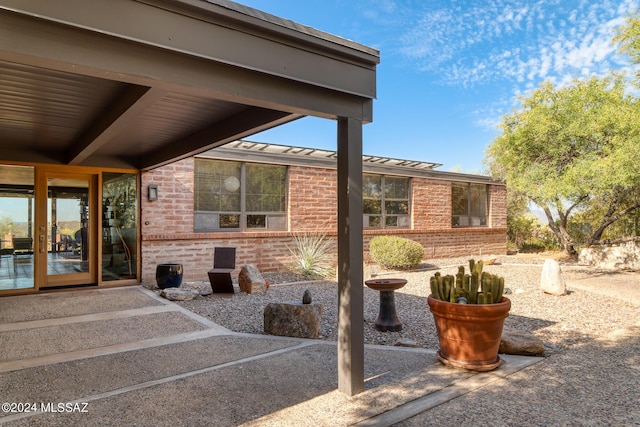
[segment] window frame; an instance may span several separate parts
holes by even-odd
[[[227,232],[286,231],[288,228],[288,209],[289,167],[285,165],[271,164],[256,162],[247,162],[232,160],[227,160],[203,158],[196,158],[196,164],[194,164],[194,232]],[[240,179],[239,187],[240,209],[237,211],[212,211],[196,210],[197,200],[201,192],[198,189],[198,168],[197,163],[201,161],[208,162],[228,163],[229,164],[234,163],[240,166]],[[269,167],[275,167],[284,168],[283,191],[282,195],[284,199],[282,211],[247,211],[247,165],[259,165]],[[220,219],[223,215],[230,216],[238,216],[238,227],[222,227]],[[249,225],[248,219],[253,216],[264,216],[264,226],[253,226]],[[198,224],[205,224],[213,219],[217,222],[217,226],[211,227],[199,227]],[[203,220],[198,220],[199,216]]]
[[[365,190],[364,187],[362,193],[363,205],[363,229],[409,229],[411,226],[411,212],[412,190],[412,181],[411,177],[392,175],[369,173],[363,173],[363,184],[366,176],[380,177],[380,198],[369,197],[365,197]],[[386,182],[388,178],[399,179],[407,179],[407,195],[406,199],[390,198],[386,196]],[[399,214],[387,213],[387,202],[400,201],[406,201],[407,205],[407,214]],[[364,208],[365,200],[372,200],[379,201],[380,205],[380,213],[365,213]],[[388,225],[388,218],[398,218],[398,224],[401,218],[406,218],[406,225]],[[379,225],[370,226],[372,217],[379,217]]]
[[[489,186],[486,184],[466,182],[451,181],[451,228],[463,228],[484,227],[488,227],[489,197]],[[466,205],[465,213],[461,214],[455,214],[454,186],[462,187],[466,187],[464,196],[466,199]],[[474,214],[479,206],[474,206],[474,199],[472,190],[474,186],[477,187],[483,187],[482,194],[484,201],[484,208],[479,210],[484,214]]]

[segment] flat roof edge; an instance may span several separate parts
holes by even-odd
[[[216,5],[245,15],[254,18],[285,28],[304,34],[350,48],[380,58],[380,54],[379,50],[345,38],[304,25],[288,19],[279,17],[229,0],[203,0],[208,3]]]

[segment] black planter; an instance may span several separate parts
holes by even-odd
[[[156,280],[158,287],[162,289],[166,288],[175,287],[180,287],[182,281],[183,275],[183,266],[180,264],[170,264],[158,264],[156,270]]]

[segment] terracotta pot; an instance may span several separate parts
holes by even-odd
[[[511,302],[508,298],[503,297],[501,303],[489,304],[458,304],[437,300],[430,295],[427,300],[436,325],[440,348],[437,354],[438,358],[446,365],[476,371],[489,371],[499,367],[502,361],[498,354],[504,322],[509,313]]]

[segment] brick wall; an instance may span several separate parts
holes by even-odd
[[[144,241],[145,235],[156,234],[193,233],[194,227],[194,158],[189,158],[146,172],[142,172],[141,183],[142,191],[141,204],[142,236]],[[158,201],[148,201],[148,187],[151,183],[158,186]]]
[[[155,266],[160,263],[182,263],[185,269],[185,280],[207,280],[207,271],[212,267],[214,248],[220,246],[236,246],[236,275],[243,264],[256,264],[262,272],[286,271],[290,258],[288,248],[295,232],[317,230],[336,242],[337,198],[336,194],[337,174],[335,170],[294,166],[289,167],[289,229],[293,231],[194,233],[193,213],[194,159],[186,159],[142,174],[141,180],[143,192],[141,212],[143,282],[155,282]],[[418,241],[425,247],[425,258],[459,256],[482,256],[486,254],[502,254],[506,252],[506,191],[504,186],[489,186],[490,204],[489,221],[490,227],[451,229],[451,187],[449,181],[421,178],[412,178],[412,230],[364,230],[365,263],[369,260],[368,247],[370,239],[379,234],[392,234]],[[158,200],[149,203],[146,192],[149,184],[158,185]],[[337,263],[337,248],[334,244],[333,256]]]
[[[491,202],[489,208],[489,226],[496,228],[507,228],[507,192],[505,186],[489,185],[489,196]]]
[[[412,194],[411,213],[413,229],[426,230],[440,230],[443,228],[450,228],[451,222],[451,184],[447,181],[421,178],[412,178]]]
[[[289,169],[289,230],[335,230],[337,222],[337,175],[336,170],[315,168],[306,168],[292,165]]]

